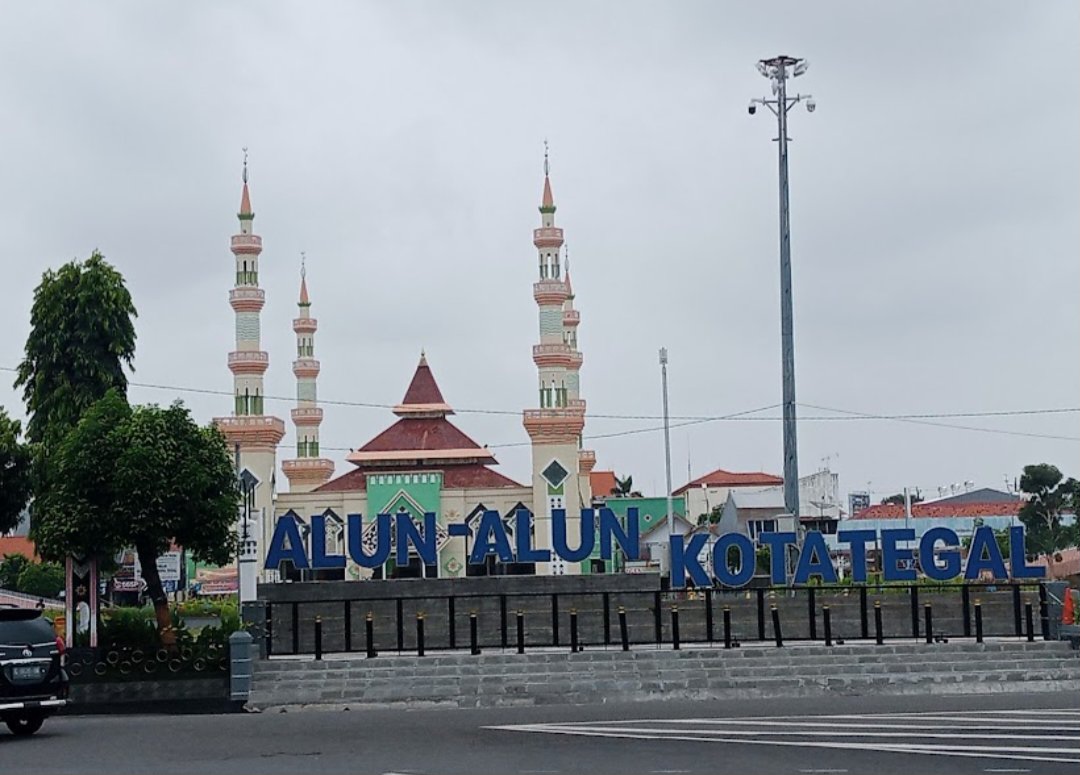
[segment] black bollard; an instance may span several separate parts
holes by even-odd
[[[677,605],[673,605],[671,611],[672,642],[674,650],[680,650],[679,623],[679,614]]]
[[[619,606],[618,611],[621,643],[623,651],[629,651],[629,647],[628,630],[626,612],[624,606]]]
[[[476,612],[470,612],[469,618],[470,624],[470,653],[473,655],[478,655],[481,653],[478,641],[478,622]]]
[[[314,623],[314,656],[315,660],[322,660],[322,623],[321,616],[316,616]]]
[[[772,618],[775,640],[776,647],[782,647],[783,643],[779,611],[774,603],[771,607]]]
[[[578,616],[576,608],[571,608],[570,616],[571,650],[573,654],[579,651],[578,634]]]
[[[828,605],[823,605],[823,619],[824,629],[825,645],[830,648],[833,644],[832,641],[831,618],[830,609]]]
[[[1049,604],[1047,590],[1045,584],[1039,584],[1039,603],[1041,630],[1041,636],[1043,640],[1050,640],[1050,627]]]
[[[1030,602],[1026,602],[1024,606],[1024,610],[1026,630],[1026,638],[1028,642],[1034,642],[1033,613],[1033,607]]]
[[[524,620],[524,611],[518,610],[516,615],[517,654],[525,654]]]
[[[706,628],[706,641],[711,644],[714,640],[714,629],[712,603],[712,590],[708,588],[704,592],[705,602]]]
[[[932,606],[930,603],[926,603],[924,607],[925,641],[928,645],[933,643],[933,629]]]
[[[366,654],[367,658],[372,658],[376,656],[374,644],[374,635],[373,612],[369,611],[366,616],[365,621],[366,649]]]
[[[732,646],[731,615],[730,607],[725,605],[723,611],[724,648],[729,650]]]
[[[882,645],[884,641],[883,635],[882,616],[882,611],[880,605],[880,601],[875,601],[874,606],[875,632],[875,636],[877,645]]]
[[[977,598],[974,604],[975,631],[976,643],[983,643],[983,623],[981,603]]]
[[[417,648],[418,656],[423,657],[425,653],[424,626],[424,612],[418,612],[416,620],[416,626]]]

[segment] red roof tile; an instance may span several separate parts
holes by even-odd
[[[972,518],[996,516],[1013,516],[1018,514],[1023,504],[1022,500],[1013,502],[965,503],[944,504],[928,503],[920,503],[912,505],[912,516],[918,518],[924,517],[935,518]],[[853,515],[853,519],[884,519],[903,518],[905,514],[903,505],[897,504],[873,505]]]
[[[37,559],[36,548],[34,542],[29,538],[25,536],[11,536],[9,537],[0,537],[0,560],[9,555],[20,554],[31,559]]]
[[[684,485],[675,491],[673,495],[680,495],[692,488],[704,485],[712,487],[738,487],[783,485],[783,478],[763,472],[732,472],[721,469],[717,469]]]
[[[611,496],[613,491],[617,486],[616,477],[613,471],[593,471],[589,473],[592,495],[595,497],[606,497]]]
[[[480,464],[449,466],[442,470],[444,489],[520,488],[524,486],[507,477]],[[315,490],[319,492],[359,491],[366,489],[366,477],[368,473],[376,473],[375,469],[356,469],[328,482]],[[429,467],[419,466],[399,467],[392,471],[408,471],[433,470]],[[385,469],[377,469],[381,472]]]
[[[445,400],[435,381],[425,356],[422,354],[417,368],[401,403],[405,405],[442,405],[446,404]]]
[[[494,463],[495,458],[491,452],[479,445],[444,417],[403,417],[356,451],[361,453],[382,452],[475,450],[477,458],[489,460]]]

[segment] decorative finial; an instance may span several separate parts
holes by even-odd
[[[300,273],[302,279],[306,278],[306,252],[301,250],[301,269]]]
[[[545,176],[549,176],[549,153],[548,142],[546,138],[544,140],[544,172]]]
[[[247,169],[248,157],[248,149],[246,146],[242,148],[243,156],[243,163],[242,180],[245,185],[248,181],[248,173]]]

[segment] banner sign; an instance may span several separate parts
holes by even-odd
[[[552,549],[532,547],[531,514],[523,509],[515,513],[514,547],[498,511],[485,511],[475,530],[461,522],[444,526],[450,536],[472,536],[473,544],[467,562],[481,566],[490,555],[505,563],[581,562],[593,556],[599,542],[599,559],[611,560],[616,542],[628,562],[640,559],[639,524],[635,507],[628,510],[625,526],[609,508],[600,508],[598,520],[593,509],[582,509],[579,520],[579,540],[576,549],[568,546],[567,515],[564,509],[553,509],[551,523]],[[961,555],[959,535],[947,527],[932,527],[919,539],[918,568],[914,550],[905,546],[916,539],[915,529],[841,530],[835,539],[849,547],[852,580],[858,584],[867,581],[868,549],[880,543],[884,581],[915,581],[919,570],[930,579],[945,581],[962,575],[966,580],[977,580],[985,573],[997,580],[1007,580],[1010,574],[991,527],[976,527],[966,559]],[[688,579],[696,586],[711,586],[714,579],[727,587],[743,587],[755,576],[755,545],[748,536],[733,532],[718,536],[709,548],[710,534],[703,532],[688,536],[670,536],[672,587],[685,588]],[[421,526],[407,513],[376,515],[374,545],[366,546],[362,515],[347,515],[347,555],[356,565],[369,568],[382,567],[390,557],[392,532],[396,534],[396,563],[407,565],[411,546],[425,564],[436,564],[439,532],[435,513],[426,513]],[[297,569],[329,569],[346,567],[346,554],[328,553],[326,515],[312,515],[310,553],[295,518],[277,520],[264,567],[276,571],[287,560]],[[823,533],[807,530],[795,564],[793,584],[805,584],[815,577],[826,583],[837,583],[838,575]],[[758,544],[769,548],[771,581],[775,586],[788,583],[787,547],[798,545],[795,532],[759,533]],[[1010,566],[1013,579],[1037,579],[1045,576],[1045,566],[1028,566],[1024,552],[1024,528],[1013,526],[1010,530]],[[710,577],[702,563],[711,552],[714,577]]]

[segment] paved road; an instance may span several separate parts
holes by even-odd
[[[1080,769],[1080,696],[1066,695],[989,695],[962,697],[845,697],[822,699],[648,703],[602,706],[451,710],[318,711],[258,714],[128,717],[58,717],[49,720],[37,736],[24,740],[0,733],[0,772],[37,773],[306,773],[398,773],[410,775],[560,775],[565,772],[622,775],[739,774],[842,775],[846,773],[1071,773]]]

